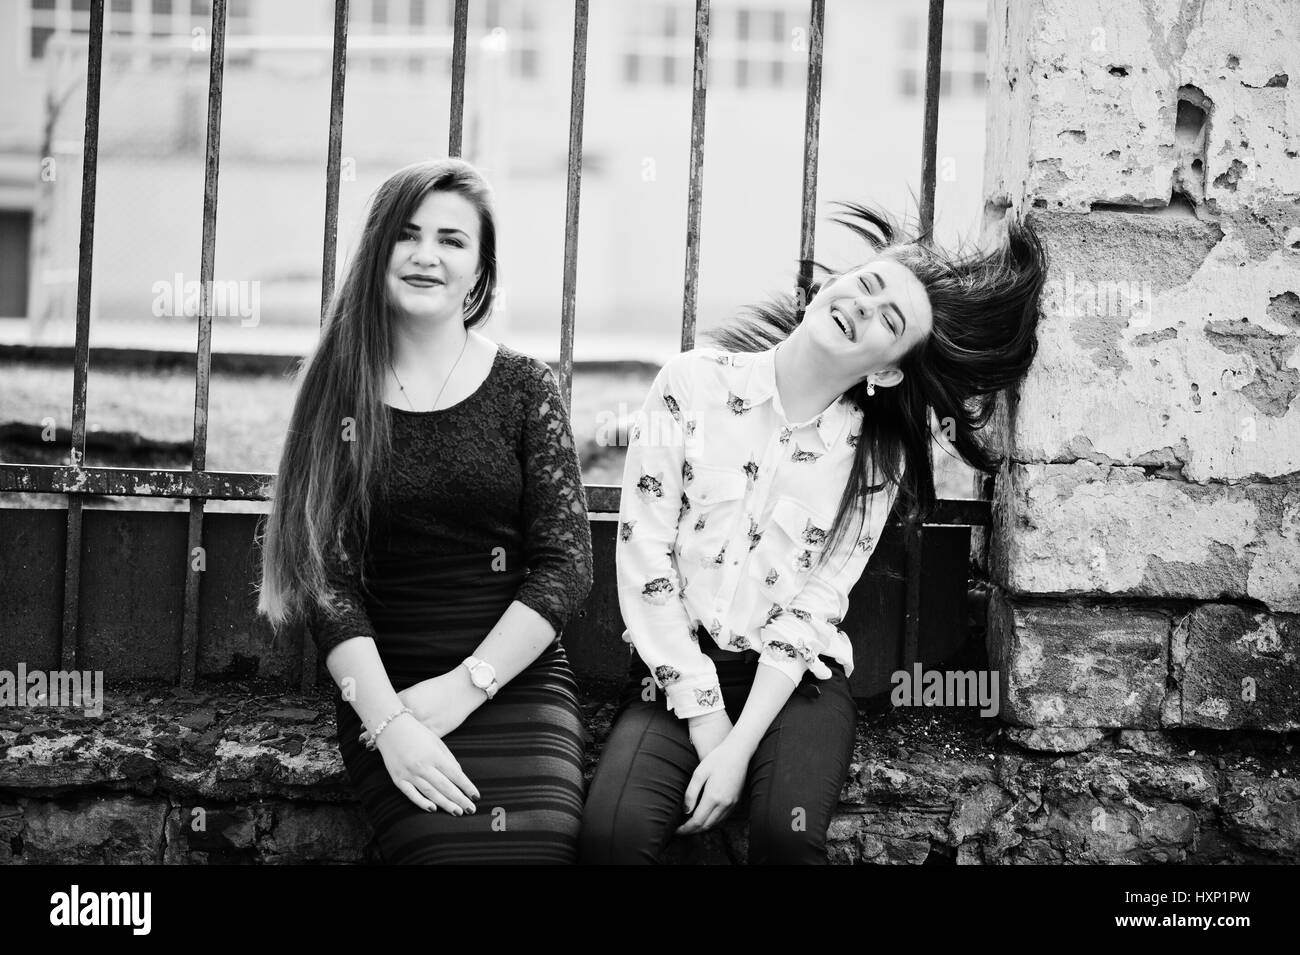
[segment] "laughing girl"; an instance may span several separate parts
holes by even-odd
[[[931,453],[932,415],[944,421],[954,449],[970,464],[993,471],[997,460],[977,439],[999,391],[1020,381],[1036,352],[1035,325],[1047,263],[1031,228],[1010,221],[1004,245],[989,253],[949,254],[901,236],[885,216],[860,205],[848,205],[844,223],[869,242],[872,255],[859,267],[824,276],[804,310],[792,298],[767,304],[713,333],[714,344],[680,354],[660,370],[631,432],[623,482],[616,561],[625,639],[639,655],[588,795],[580,840],[581,861],[599,863],[656,862],[672,836],[712,829],[747,795],[750,863],[826,863],[825,838],[852,756],[857,712],[847,681],[853,667],[851,644],[839,624],[891,511],[917,520],[935,498]]]

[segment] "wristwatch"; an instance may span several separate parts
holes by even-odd
[[[490,663],[470,656],[462,664],[468,668],[473,684],[485,692],[488,700],[492,700],[500,687],[496,677],[496,672]]]

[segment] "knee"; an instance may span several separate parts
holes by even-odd
[[[578,862],[582,865],[620,865],[653,864],[659,860],[655,846],[656,834],[647,821],[644,813],[589,806],[584,813],[578,839]]]
[[[826,845],[826,825],[808,818],[807,814],[797,809],[786,815],[768,813],[764,818],[751,818],[749,836],[749,864],[754,865],[816,865],[827,864]]]

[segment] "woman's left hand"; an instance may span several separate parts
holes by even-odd
[[[409,707],[418,720],[441,738],[456,730],[473,711],[487,699],[484,692],[472,684],[468,671],[463,667],[458,667],[447,673],[421,682],[397,694],[403,703]]]
[[[724,819],[738,802],[747,775],[751,754],[730,735],[706,755],[696,769],[686,790],[684,808],[690,818],[675,831],[680,835],[688,835],[709,829]]]

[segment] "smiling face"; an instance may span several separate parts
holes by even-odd
[[[926,290],[910,269],[888,256],[881,256],[863,266],[834,277],[822,286],[807,307],[802,323],[811,339],[824,353],[824,360],[851,371],[858,380],[870,377],[876,385],[892,386],[903,378],[899,365],[908,351],[926,338],[932,329],[932,312]]]
[[[391,252],[386,275],[388,298],[399,318],[414,321],[463,320],[465,299],[476,280],[479,268],[480,219],[475,206],[458,192],[437,191],[427,194],[401,230]]]

